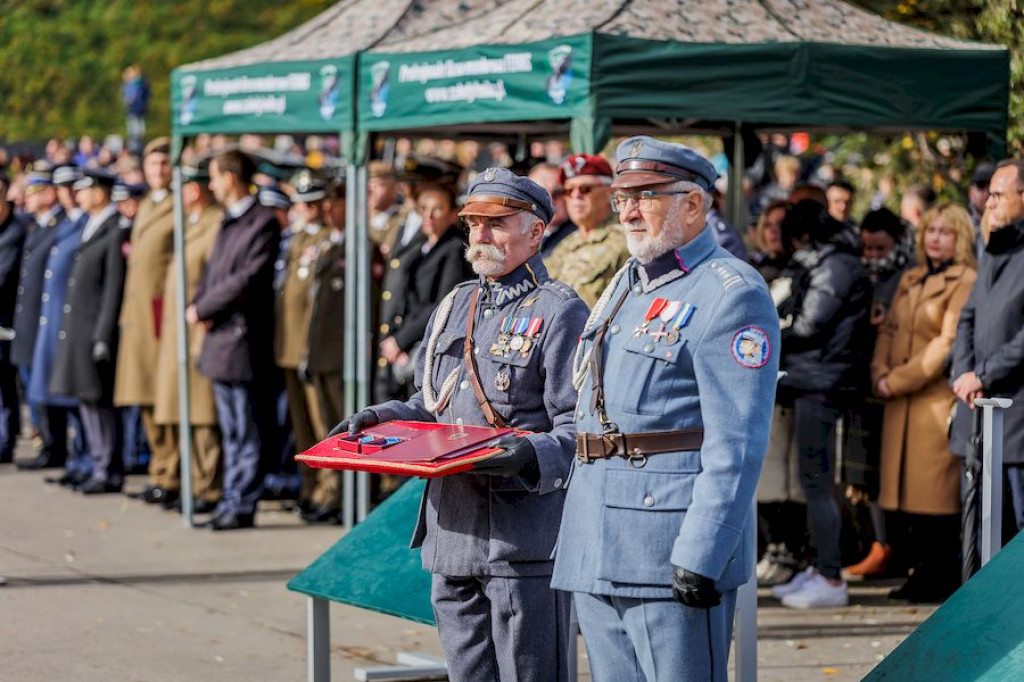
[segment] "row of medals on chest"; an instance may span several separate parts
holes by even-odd
[[[644,315],[644,321],[634,329],[632,336],[638,338],[649,335],[655,342],[661,342],[667,345],[672,345],[678,342],[680,338],[680,331],[691,319],[696,307],[688,303],[661,298],[655,298]],[[651,331],[651,326],[656,320],[661,323],[656,331]]]
[[[518,353],[522,359],[526,359],[536,343],[543,324],[543,319],[539,317],[523,316],[505,316],[499,326],[499,336],[491,346],[489,352],[496,357],[506,358]],[[503,392],[508,390],[511,382],[511,374],[507,371],[501,370],[495,375],[494,384],[496,389]]]

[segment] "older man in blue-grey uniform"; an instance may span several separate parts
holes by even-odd
[[[753,548],[748,531],[751,505],[768,439],[778,364],[778,320],[766,287],[757,272],[719,246],[706,220],[715,172],[708,160],[684,146],[636,136],[619,144],[612,200],[633,256],[610,284],[590,315],[574,363],[574,384],[581,390],[577,411],[577,451],[560,530],[552,586],[573,593],[594,682],[725,680],[736,589],[749,578]]]
[[[432,602],[452,681],[557,682],[567,676],[568,595],[550,589],[551,559],[575,445],[573,412],[577,396],[571,380],[571,361],[588,309],[570,287],[549,278],[538,251],[552,212],[550,197],[542,187],[505,169],[491,168],[476,176],[461,214],[468,225],[470,246],[466,254],[480,280],[459,284],[433,312],[417,362],[414,395],[407,401],[389,401],[361,412],[332,431],[359,430],[385,420],[404,419],[484,426],[508,426],[533,432],[523,437],[506,437],[497,442],[505,451],[476,465],[474,471],[431,480],[427,485],[412,545],[422,548],[423,567],[432,573]]]

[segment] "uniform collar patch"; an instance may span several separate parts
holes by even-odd
[[[494,305],[501,306],[518,299],[540,286],[542,282],[548,278],[547,272],[538,253],[507,275],[492,283],[482,279],[494,301]]]
[[[637,276],[645,293],[648,293],[687,274],[688,270],[676,250],[670,250],[648,263],[637,265]]]

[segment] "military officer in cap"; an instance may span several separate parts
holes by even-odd
[[[359,430],[386,420],[405,419],[485,426],[510,426],[534,432],[530,436],[501,438],[502,453],[477,465],[476,471],[429,480],[412,544],[422,548],[423,567],[432,573],[432,601],[452,682],[483,680],[552,682],[566,679],[569,601],[549,588],[552,552],[573,450],[572,415],[576,398],[568,366],[588,310],[573,290],[549,277],[537,250],[553,211],[548,193],[537,184],[503,169],[491,168],[475,177],[461,214],[470,230],[467,257],[480,279],[458,285],[434,311],[417,363],[415,383],[418,390],[407,402],[392,401],[366,409],[335,428]]]
[[[120,407],[138,406],[151,452],[149,467],[149,485],[139,496],[147,502],[169,504],[177,500],[178,494],[173,488],[178,473],[169,471],[178,458],[166,426],[156,424],[153,414],[156,389],[155,378],[159,348],[159,326],[163,305],[163,291],[167,273],[173,253],[173,229],[172,198],[169,190],[171,179],[170,141],[166,138],[156,138],[144,150],[143,171],[150,189],[149,196],[140,204],[131,234],[128,251],[124,296],[119,323],[122,343],[117,363],[114,403]]]
[[[612,198],[632,256],[605,290],[588,319],[574,362],[574,383],[581,392],[576,414],[577,452],[560,530],[552,586],[573,593],[594,682],[726,680],[736,589],[749,578],[752,551],[747,524],[769,432],[778,366],[779,322],[765,283],[756,271],[718,246],[706,219],[715,172],[711,163],[688,147],[636,136],[619,144]]]
[[[189,325],[188,330],[190,417],[192,444],[192,494],[195,499],[193,509],[195,513],[211,513],[221,496],[222,474],[222,446],[211,381],[198,372],[196,364],[206,331],[204,327]],[[162,488],[180,494],[180,452],[179,443],[180,415],[178,369],[178,319],[176,304],[178,293],[177,273],[173,267],[167,270],[163,291],[163,300],[154,403],[154,421],[165,428],[173,447],[169,449],[176,457],[168,463]],[[207,166],[182,166],[182,198],[185,217],[184,233],[186,280],[186,301],[193,298],[203,270],[209,260],[223,220],[224,210],[215,200],[208,186],[210,177]],[[168,502],[168,506],[181,507],[179,500]]]
[[[611,279],[626,261],[628,254],[624,237],[617,228],[609,201],[612,172],[610,165],[602,156],[577,154],[566,159],[558,168],[570,220],[579,228],[562,240],[545,261],[552,277],[572,286],[588,306],[593,306]]]
[[[71,267],[49,389],[51,393],[78,398],[79,411],[92,459],[92,476],[80,489],[85,494],[120,493],[124,475],[120,453],[120,425],[112,402],[115,364],[118,346],[117,322],[120,311],[125,268],[120,235],[120,217],[111,198],[115,177],[103,170],[88,169],[74,187],[79,205],[88,216]]]
[[[289,413],[294,439],[295,454],[307,450],[325,437],[329,426],[324,422],[316,392],[312,384],[307,382],[309,331],[313,305],[312,293],[317,258],[322,247],[330,238],[330,232],[325,224],[324,207],[326,196],[326,183],[307,169],[298,173],[291,183],[295,191],[292,196],[294,220],[289,228],[291,235],[283,254],[284,265],[276,291],[275,330],[275,359],[283,374]],[[336,512],[340,504],[340,486],[337,472],[324,469],[313,469],[303,464],[300,468],[301,482],[299,505],[304,517],[316,509]]]

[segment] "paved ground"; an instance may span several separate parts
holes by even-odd
[[[87,498],[44,483],[42,474],[23,472],[0,465],[0,575],[7,580],[0,590],[0,682],[125,680],[129,682],[299,680],[305,676],[305,598],[285,590],[286,581],[336,541],[340,528],[304,528],[290,514],[272,510],[260,512],[257,529],[223,534],[184,528],[176,515],[115,495]],[[891,585],[854,587],[854,606],[810,613],[785,610],[763,593],[759,610],[761,681],[859,680],[879,659],[894,648],[932,610],[889,604],[884,596]],[[434,629],[336,604],[332,606],[333,680],[353,680],[353,666],[390,664],[399,650],[438,654],[440,649]],[[31,456],[26,445],[18,455]]]

